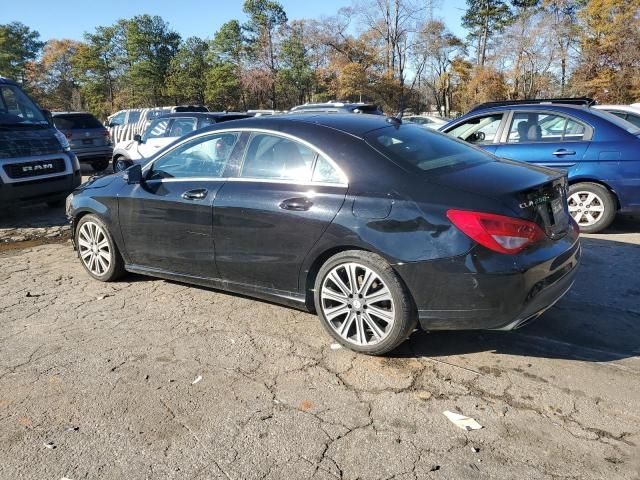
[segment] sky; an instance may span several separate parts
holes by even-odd
[[[56,2],[49,0],[4,1],[0,11],[0,24],[19,21],[40,32],[41,39],[62,38],[81,40],[85,32],[94,30],[97,26],[114,24],[119,18],[126,18],[141,14],[160,15],[176,31],[184,38],[191,36],[210,38],[222,24],[232,19],[244,21],[245,17],[242,11],[243,0],[109,0],[105,1],[89,0],[67,0]],[[314,18],[333,15],[342,7],[351,5],[351,0],[280,0],[287,14],[289,19]],[[460,25],[460,18],[463,14],[466,4],[465,0],[441,0],[440,7],[434,10],[434,16],[442,18],[450,29],[459,36],[465,36],[465,31]]]

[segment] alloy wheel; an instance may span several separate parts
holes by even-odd
[[[355,262],[342,263],[330,270],[323,280],[320,293],[321,307],[326,320],[333,330],[342,338],[348,342],[358,345],[372,345],[380,342],[387,336],[392,329],[395,317],[395,311],[393,299],[389,289],[379,275],[370,268]]]
[[[586,191],[578,191],[569,196],[568,203],[569,212],[580,227],[584,227],[591,226],[598,222],[604,213],[605,209],[604,202],[599,196],[592,192]]]
[[[80,226],[78,233],[78,248],[81,259],[87,269],[95,275],[102,276],[108,271],[112,261],[112,253],[105,231],[95,222],[87,221]]]
[[[117,160],[116,160],[114,168],[115,172],[119,172],[123,171],[127,169],[129,165],[128,164],[125,160],[119,159]]]

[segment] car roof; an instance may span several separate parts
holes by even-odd
[[[252,117],[229,122],[216,126],[208,127],[212,130],[235,127],[277,130],[294,124],[312,126],[321,126],[337,130],[350,135],[362,138],[368,132],[393,125],[391,118],[381,115],[372,115],[366,114],[356,115],[348,113],[294,113],[286,115]]]
[[[52,116],[73,115],[89,115],[93,116],[94,115],[88,112],[74,111],[63,111],[61,112],[52,112]]]
[[[222,118],[228,116],[238,117],[243,118],[250,118],[254,115],[250,114],[241,112],[172,112],[174,113],[169,113],[158,116],[156,119],[167,118],[173,118],[177,117],[182,118],[186,117],[203,118]]]
[[[616,105],[608,104],[606,105],[598,105],[594,106],[594,108],[606,110],[611,109],[629,112],[636,113],[640,113],[640,105]]]

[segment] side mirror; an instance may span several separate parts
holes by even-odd
[[[136,184],[142,184],[142,169],[141,165],[137,164],[130,167],[126,170],[125,176],[127,183],[131,185]]]
[[[45,118],[49,124],[49,125],[54,126],[54,123],[52,113],[47,109],[42,109],[41,111]]]
[[[134,141],[140,144],[140,143],[144,143],[143,142],[142,138],[140,134],[135,134],[133,138]]]

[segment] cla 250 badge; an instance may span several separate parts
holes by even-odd
[[[53,169],[54,167],[55,166],[51,163],[42,163],[44,164],[40,164],[24,166],[23,165],[22,170],[23,172],[27,172],[45,170]]]
[[[519,204],[520,208],[525,209],[525,208],[534,207],[541,204],[546,203],[550,201],[550,197],[548,195],[544,195],[528,201]]]

